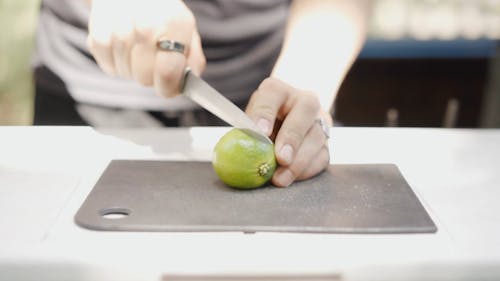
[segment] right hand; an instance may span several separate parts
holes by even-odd
[[[107,74],[134,79],[144,86],[153,86],[157,94],[161,96],[171,97],[179,94],[179,87],[186,67],[190,68],[195,74],[200,75],[204,69],[206,61],[202,49],[200,37],[196,27],[195,19],[189,8],[180,0],[159,1],[155,0],[93,0],[91,5],[88,42],[89,49],[100,67]],[[186,48],[184,54],[176,52],[158,50],[156,44],[159,39],[167,39],[183,43]]]

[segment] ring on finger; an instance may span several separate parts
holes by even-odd
[[[186,48],[185,44],[184,44],[180,42],[168,39],[161,39],[157,41],[157,47],[159,50],[168,51],[178,52],[179,53],[184,54]]]
[[[324,118],[320,117],[315,120],[315,121],[320,127],[326,139],[329,139],[330,137],[330,128],[328,124]]]

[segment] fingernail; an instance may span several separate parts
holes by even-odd
[[[270,122],[267,120],[263,118],[262,118],[258,120],[257,125],[260,129],[265,135],[269,135],[270,126]]]
[[[280,185],[281,186],[285,187],[290,185],[294,180],[293,174],[292,174],[290,170],[286,169],[278,175],[278,181]]]
[[[291,163],[292,161],[293,153],[293,149],[291,145],[287,144],[286,143],[281,149],[279,154],[281,159],[286,163],[283,164],[287,165]]]

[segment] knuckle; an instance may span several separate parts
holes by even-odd
[[[315,141],[316,139],[318,143],[319,142],[323,143],[325,138],[323,130],[320,125],[315,122],[312,128],[312,129],[311,133],[313,134]]]
[[[328,166],[330,162],[330,153],[329,155],[328,149],[324,148],[320,152],[314,159],[314,163],[306,164],[308,165],[297,178],[298,180],[302,180],[310,178],[318,174],[328,168]]]
[[[301,157],[297,157],[290,168],[293,172],[295,176],[295,177],[299,177],[306,168],[311,164],[310,161],[312,159]]]
[[[115,34],[112,39],[112,43],[113,49],[115,49],[121,51],[126,49],[128,45],[128,39],[126,36]]]
[[[178,70],[171,64],[165,64],[167,65],[163,65],[157,69],[157,73],[160,78],[167,83],[175,83],[178,78],[178,74],[177,76]]]
[[[301,96],[300,101],[302,105],[308,112],[313,112],[315,113],[319,111],[321,106],[319,100],[315,94],[308,92],[307,92]]]
[[[304,134],[297,129],[293,128],[289,128],[284,131],[284,143],[288,143],[292,145],[296,150],[302,141],[304,137]]]
[[[134,29],[134,37],[140,42],[150,42],[153,37],[154,31],[152,27],[148,26],[136,26]]]
[[[179,17],[179,22],[190,27],[193,27],[193,29],[196,25],[196,20],[194,15],[189,9],[185,9],[181,14],[180,19]]]
[[[139,82],[140,84],[144,86],[149,87],[153,85],[153,80],[152,75],[143,74],[141,75],[136,75],[134,76],[135,80]]]
[[[196,26],[196,19],[192,12],[188,10],[186,10],[186,12],[184,16],[184,20],[185,24],[186,24],[194,29]]]
[[[269,104],[265,103],[261,103],[257,102],[252,109],[252,114],[256,114],[259,115],[259,116],[269,120],[273,120],[275,117],[276,112],[275,111],[274,107],[273,107]]]
[[[275,88],[277,86],[277,82],[276,79],[269,77],[265,79],[264,79],[259,86],[259,90],[266,90]]]
[[[163,24],[169,28],[167,29],[178,30],[189,30],[191,31],[195,29],[196,25],[196,20],[192,12],[186,10],[180,13],[177,16],[171,17],[166,18]]]
[[[94,52],[103,52],[110,49],[112,45],[112,39],[110,38],[103,39],[101,38],[99,39],[94,37],[90,37],[89,41],[92,48]]]
[[[294,179],[295,179],[299,178],[302,173],[304,169],[305,161],[300,161],[296,160],[292,165],[288,167],[290,172],[292,173]]]
[[[123,24],[123,26],[119,28],[116,28],[112,31],[111,36],[111,40],[116,41],[126,42],[130,42],[133,40],[134,36],[134,29],[132,25]],[[142,32],[147,32],[143,30]]]

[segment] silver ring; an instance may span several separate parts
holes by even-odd
[[[157,47],[161,50],[168,51],[172,51],[184,54],[185,49],[185,45],[179,42],[167,39],[163,39],[165,40],[161,40],[157,41]]]
[[[317,123],[318,123],[324,134],[326,139],[329,139],[330,137],[330,128],[326,121],[325,122],[324,118],[318,118],[314,121]]]

